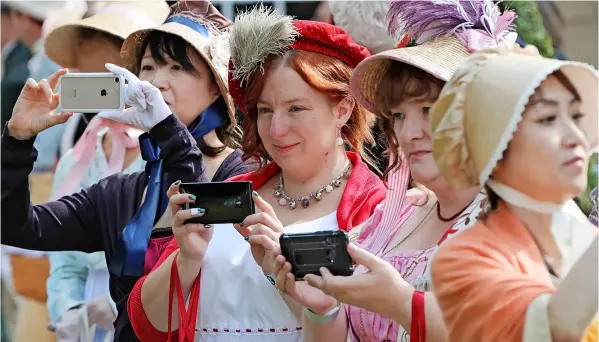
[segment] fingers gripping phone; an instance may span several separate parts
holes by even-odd
[[[340,230],[335,231],[327,231],[310,233],[292,234],[282,234],[279,239],[282,254],[292,267],[291,271],[294,275],[296,280],[302,280],[308,274],[313,274],[320,275],[320,268],[325,267],[334,275],[345,276],[349,276],[353,274],[354,269],[352,260],[347,251],[349,240],[348,234]]]
[[[62,111],[67,112],[96,113],[104,111],[110,111],[123,110],[125,107],[125,80],[123,76],[110,73],[69,73],[62,76],[59,81],[60,89],[59,101]]]
[[[252,196],[252,182],[240,181],[238,182],[221,182],[199,183],[181,183],[179,192],[195,195],[196,199],[195,203],[186,203],[183,209],[200,208],[206,209],[204,215],[187,220],[185,223],[218,224],[223,223],[241,223],[246,217],[255,213],[255,208]]]

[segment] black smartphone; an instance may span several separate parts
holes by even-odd
[[[195,203],[188,203],[184,205],[184,209],[199,208],[205,209],[205,213],[203,216],[190,219],[184,223],[218,224],[223,223],[241,223],[248,216],[255,213],[255,208],[252,196],[253,189],[252,182],[242,181],[236,182],[218,182],[196,183],[181,183],[179,192],[195,195],[196,199]]]
[[[303,280],[304,276],[308,274],[313,274],[320,275],[320,267],[326,267],[333,275],[348,276],[352,275],[354,270],[353,262],[347,251],[349,240],[347,233],[341,230],[335,231],[326,231],[310,233],[290,234],[282,234],[279,240],[282,254],[291,265],[292,269],[291,271],[294,275],[296,280]]]

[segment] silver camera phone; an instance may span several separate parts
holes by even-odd
[[[124,101],[125,95],[125,80],[123,76],[110,73],[70,73],[62,76],[59,81],[60,89],[59,101],[62,112],[71,112],[94,113],[105,111],[123,110],[125,107]]]

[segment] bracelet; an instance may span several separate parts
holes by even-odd
[[[318,324],[323,324],[323,325],[332,323],[335,320],[339,313],[341,306],[340,302],[337,302],[336,306],[324,315],[317,314],[307,308],[304,308],[304,312],[309,319],[314,322]]]

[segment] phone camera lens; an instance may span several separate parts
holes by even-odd
[[[326,237],[325,240],[325,245],[333,245],[333,238],[329,236],[330,237]]]
[[[120,81],[120,80],[117,76],[115,79],[116,84],[117,83],[121,82]]]
[[[335,258],[336,254],[335,250],[331,249],[327,251],[327,255],[328,259],[332,262]]]

